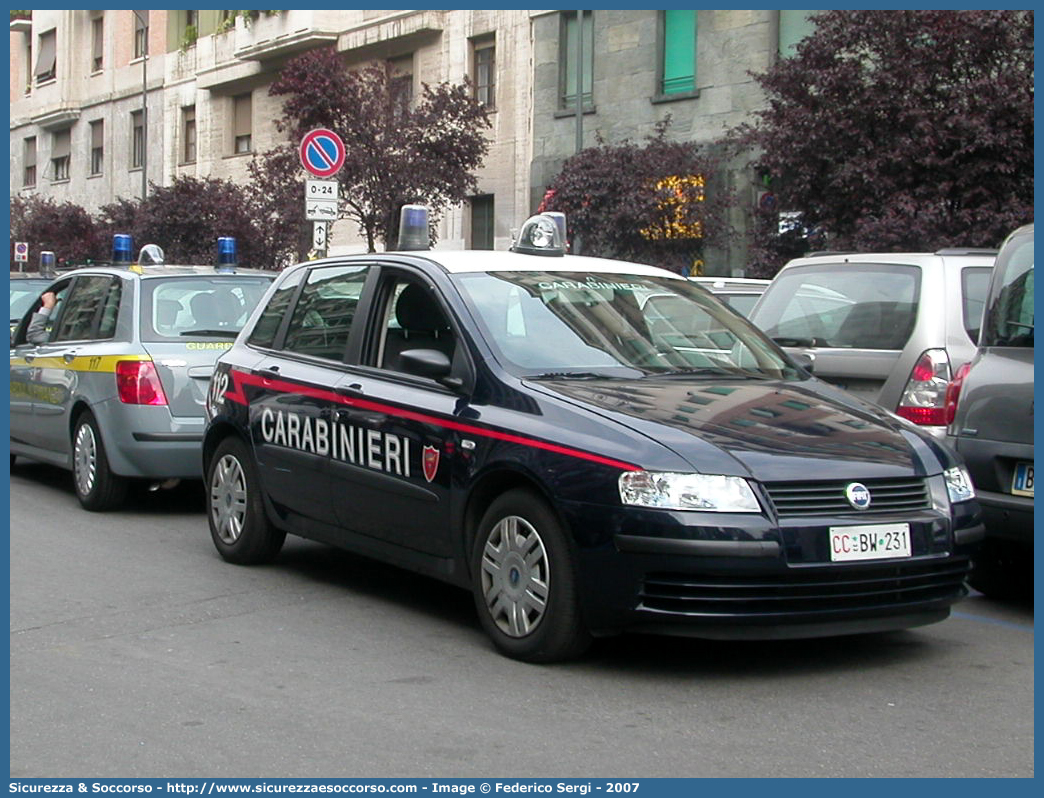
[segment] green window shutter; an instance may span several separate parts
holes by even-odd
[[[815,31],[815,24],[809,19],[810,15],[819,12],[808,10],[779,10],[779,52],[781,56],[788,57],[795,54],[797,43]]]
[[[664,15],[663,94],[695,91],[695,75],[697,28],[696,10],[665,10]]]

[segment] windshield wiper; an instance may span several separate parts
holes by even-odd
[[[233,338],[237,337],[238,331],[223,329],[198,329],[183,331],[179,334],[182,336],[207,336]]]
[[[572,379],[579,380],[602,379],[613,379],[612,375],[602,373],[578,371],[558,371],[556,372],[547,372],[526,377],[526,379],[538,380],[551,379]]]

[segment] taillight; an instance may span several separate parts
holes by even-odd
[[[945,422],[948,427],[955,419],[960,396],[964,381],[971,368],[971,362],[960,365],[956,372],[953,379],[948,386],[945,397]]]
[[[116,379],[119,399],[122,403],[144,405],[167,405],[167,399],[154,363],[150,361],[118,361],[116,365]]]
[[[950,380],[949,361],[945,351],[941,349],[934,349],[923,352],[912,370],[896,411],[898,415],[920,425],[942,426],[946,424],[946,398]]]

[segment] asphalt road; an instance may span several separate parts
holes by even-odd
[[[79,510],[67,473],[20,461],[11,476],[11,644],[10,777],[758,777],[1033,777],[1033,610],[1030,602],[1004,604],[976,595],[959,605],[950,620],[914,631],[826,640],[732,643],[636,636],[600,640],[585,660],[562,666],[531,666],[502,658],[486,641],[465,591],[292,537],[275,565],[245,569],[223,563],[208,537],[200,485],[134,496],[127,510],[96,515]]]

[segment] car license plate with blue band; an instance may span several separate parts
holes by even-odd
[[[1020,462],[1016,464],[1011,491],[1013,495],[1033,497],[1034,493],[1033,486],[1033,474],[1034,464],[1027,462]]]
[[[829,527],[829,540],[831,561],[838,562],[911,557],[910,530],[908,523],[853,526]]]

